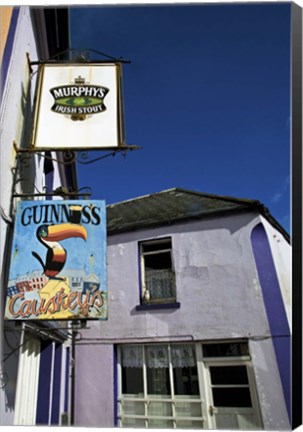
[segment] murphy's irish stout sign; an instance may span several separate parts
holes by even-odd
[[[39,74],[35,120],[32,148],[37,150],[50,149],[60,150],[69,149],[109,149],[124,145],[124,133],[121,84],[122,78],[121,65],[115,63],[81,64],[45,64],[40,66]]]
[[[5,318],[14,320],[89,319],[107,319],[106,251],[106,223],[105,202],[98,200],[61,201],[23,201],[18,204],[15,225],[10,267],[9,280],[7,289]]]

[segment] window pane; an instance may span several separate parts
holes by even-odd
[[[168,355],[168,349],[166,345],[155,345],[157,344],[153,345],[146,346],[145,351],[147,362],[147,367],[150,368],[168,368],[169,364]]]
[[[223,357],[244,356],[248,356],[249,352],[247,343],[223,343],[219,344],[207,344],[203,345],[203,353],[204,357]]]
[[[199,395],[199,389],[197,371],[197,367],[173,367],[174,386],[175,394],[178,395]]]
[[[143,402],[128,401],[124,399],[123,402],[123,414],[126,415],[144,415],[145,413],[145,403]]]
[[[261,428],[256,421],[254,414],[250,414],[246,413],[242,413],[236,414],[232,416],[230,414],[222,413],[216,413],[216,423],[217,429],[232,430],[236,429],[241,431],[248,430],[253,430],[255,431]]]
[[[148,428],[162,428],[169,429],[173,428],[173,422],[172,420],[158,419],[149,419],[148,422]]]
[[[143,368],[129,367],[122,367],[122,392],[123,394],[127,394],[138,395],[138,396],[143,395]]]
[[[175,290],[174,277],[172,271],[163,269],[161,270],[154,270],[146,269],[145,276],[145,282],[146,288],[150,294],[150,300],[156,299],[175,298]]]
[[[213,388],[212,390],[213,392],[214,406],[219,407],[250,407],[252,406],[249,388]]]
[[[141,249],[144,259],[145,288],[147,291],[147,295],[144,299],[147,303],[152,302],[156,302],[161,300],[171,301],[175,301],[175,281],[172,263],[171,248],[171,239],[166,239],[143,243]]]
[[[159,252],[159,253],[151,255],[145,255],[144,259],[146,270],[152,269],[172,269],[171,254],[170,252]]]
[[[170,395],[171,393],[170,388],[169,377],[169,373],[168,368],[149,368],[148,366],[147,371],[147,388],[148,394],[153,395]]]
[[[153,401],[148,403],[148,415],[155,416],[172,416],[172,408],[171,403],[167,403],[159,401]]]
[[[184,420],[177,420],[176,423],[176,427],[180,429],[202,429],[204,428],[202,420],[186,420],[182,419]]]
[[[125,427],[141,428],[145,428],[145,421],[144,419],[128,418],[124,418],[122,421],[122,426]]]
[[[248,384],[248,378],[247,373],[246,366],[221,366],[215,367],[210,367],[211,378],[212,384]]]
[[[201,403],[181,402],[176,402],[175,404],[175,408],[176,416],[179,417],[200,417],[202,416],[201,407]]]
[[[129,367],[136,367],[138,368],[143,367],[142,346],[126,345],[122,347],[122,366]]]
[[[142,245],[142,250],[143,252],[147,252],[158,251],[166,249],[171,249],[172,245],[171,244],[171,239],[165,239],[161,240],[158,240],[147,242],[143,244]]]

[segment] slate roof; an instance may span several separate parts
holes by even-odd
[[[197,219],[212,216],[236,212],[251,211],[261,214],[267,218],[284,236],[289,242],[289,237],[287,233],[270,214],[260,201],[247,199],[241,199],[230,197],[203,193],[177,188],[173,188],[156,193],[139,197],[107,206],[107,230],[109,235],[112,234],[156,226],[165,225]]]

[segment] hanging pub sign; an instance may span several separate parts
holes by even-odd
[[[53,150],[112,149],[125,145],[122,94],[122,69],[120,63],[109,63],[91,63],[65,64],[59,63],[39,65],[39,75],[37,91],[33,139],[30,147],[35,150],[40,150],[55,149]]]
[[[12,320],[40,320],[107,319],[106,251],[106,222],[105,203],[101,200],[75,200],[67,201],[24,201],[19,203],[17,209],[10,265],[9,280],[7,288],[5,318]]]

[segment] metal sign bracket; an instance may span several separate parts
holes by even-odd
[[[23,155],[37,153],[41,156],[45,158],[56,162],[60,164],[66,165],[71,164],[77,162],[84,165],[93,163],[99,160],[106,158],[110,156],[114,156],[118,153],[121,153],[124,157],[129,151],[138,150],[142,148],[142,147],[134,145],[126,145],[115,148],[106,148],[102,149],[98,148],[73,150],[61,148],[41,149],[31,146],[27,148],[19,148],[17,144],[14,140],[13,145],[14,149],[17,155]],[[89,150],[94,151],[109,151],[109,153],[90,160],[89,159]],[[44,153],[51,152],[51,151],[58,152],[63,154],[63,160],[56,159]]]

